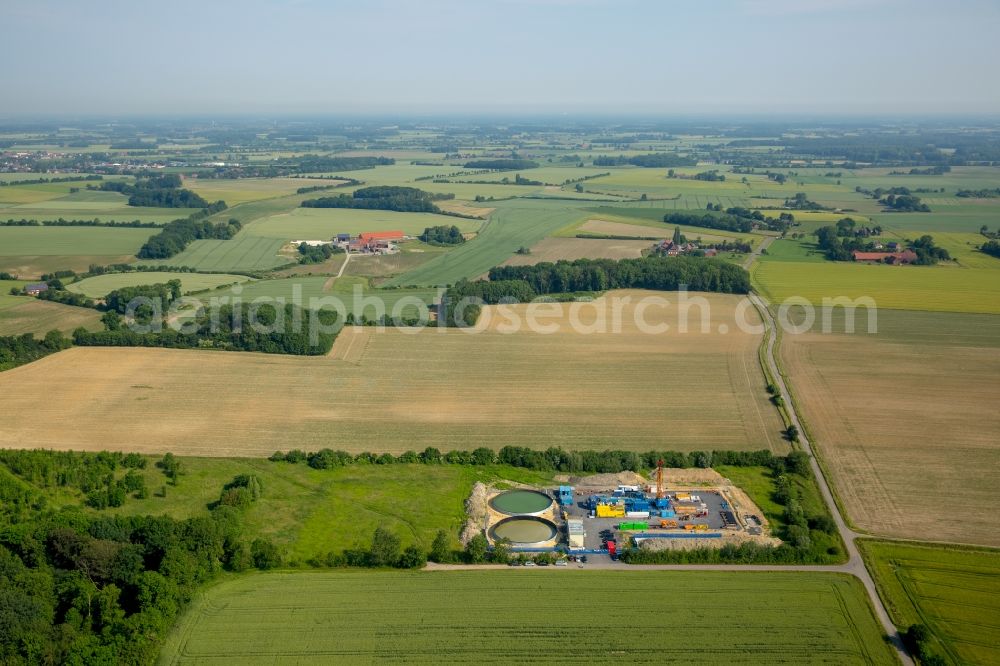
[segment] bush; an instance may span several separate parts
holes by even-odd
[[[408,569],[415,569],[422,568],[427,562],[427,555],[416,546],[411,545],[404,550],[398,560],[398,567]]]
[[[259,538],[253,541],[250,548],[250,555],[253,566],[262,570],[266,570],[280,567],[282,562],[280,554],[276,546],[268,540]]]

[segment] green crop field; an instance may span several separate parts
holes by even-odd
[[[135,254],[149,236],[156,233],[156,229],[80,227],[0,227],[0,271],[7,271],[24,277],[37,277],[42,273],[65,269],[85,271],[90,264],[126,263],[135,261]]]
[[[291,259],[278,255],[285,241],[272,238],[251,236],[244,231],[229,240],[195,240],[185,250],[170,258],[161,260],[143,260],[144,264],[152,266],[182,266],[204,271],[243,271],[266,270],[290,263]]]
[[[341,181],[301,179],[303,178],[256,178],[234,179],[208,179],[184,178],[183,187],[197,193],[210,202],[221,200],[231,207],[246,202],[295,194],[298,189],[303,187],[334,185]],[[325,196],[324,192],[312,193],[312,196]]]
[[[422,663],[734,663],[891,664],[895,661],[882,637],[860,584],[855,578],[835,574],[566,571],[516,571],[274,573],[231,578],[209,589],[193,603],[162,649],[160,664],[250,664],[408,661]]]
[[[282,213],[253,222],[242,234],[287,240],[329,239],[338,233],[349,233],[353,235],[368,231],[400,230],[409,235],[419,235],[427,227],[443,225],[459,227],[463,232],[474,232],[482,225],[483,221],[425,213],[405,213],[392,211],[345,209],[296,208],[289,212]]]
[[[111,255],[134,254],[150,235],[157,233],[155,229],[80,227],[44,227],[40,226],[22,227],[0,227],[0,257],[27,255]]]
[[[809,237],[799,240],[795,240],[788,238],[775,240],[766,248],[766,254],[762,255],[759,260],[763,262],[773,262],[777,261],[803,263],[826,263],[827,261],[822,251],[818,249],[815,243]]]
[[[894,623],[903,631],[912,624],[925,624],[935,636],[932,649],[952,664],[1000,664],[1000,646],[995,638],[1000,634],[1000,551],[906,543],[863,540],[859,544],[866,561],[875,576],[879,591]]]
[[[176,278],[181,281],[183,292],[199,291],[236,283],[245,282],[251,278],[241,275],[162,272],[130,272],[128,273],[115,273],[96,276],[67,285],[67,290],[95,298],[101,298],[114,290],[129,286],[163,283]]]
[[[847,297],[851,298],[872,297],[879,308],[979,313],[1000,313],[1000,261],[995,260],[998,269],[978,269],[947,265],[929,266],[906,266],[870,265],[851,262],[811,261],[763,261],[755,265],[753,272],[754,285],[776,305],[791,297],[801,297],[818,306],[824,298]]]
[[[306,276],[261,280],[232,289],[215,292],[211,296],[223,298],[237,296],[247,303],[256,299],[282,299],[287,303],[295,303],[297,298],[302,307],[310,307],[311,299],[317,299],[315,307],[337,307],[338,302],[344,305],[345,312],[352,312],[359,318],[362,314],[375,319],[383,312],[390,315],[400,301],[398,314],[405,317],[418,316],[416,302],[430,305],[438,294],[435,288],[373,290],[368,285],[367,279],[358,277],[344,277],[333,280],[325,276]]]
[[[485,273],[491,268],[502,263],[522,246],[530,246],[571,223],[585,218],[587,214],[584,210],[564,201],[549,202],[542,200],[516,200],[496,203],[497,208],[475,240],[464,244],[449,253],[438,256],[414,269],[396,277],[386,284],[390,286],[415,285],[443,285],[453,283],[463,278],[471,279]]]

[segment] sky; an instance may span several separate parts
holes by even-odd
[[[731,114],[920,115],[1000,113],[1000,3],[996,0],[399,0],[177,0],[155,3],[144,0],[1,0],[0,37],[9,63],[0,70],[0,117],[83,115],[325,114],[528,113],[563,114]]]

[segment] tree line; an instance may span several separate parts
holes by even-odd
[[[594,158],[593,163],[594,167],[603,166],[621,166],[630,165],[647,168],[690,167],[697,166],[697,158],[690,156],[683,156],[676,153],[655,153],[630,156],[621,155],[617,156],[599,156]]]
[[[306,155],[281,164],[255,164],[222,166],[199,172],[199,177],[220,179],[237,178],[270,178],[329,172],[350,171],[370,169],[380,166],[396,164],[394,158],[380,157],[352,157]]]
[[[0,336],[0,371],[19,366],[37,360],[54,352],[67,348],[71,344],[59,330],[51,330],[41,339],[37,339],[30,333],[14,336]]]
[[[168,258],[181,252],[195,239],[210,239],[229,240],[241,229],[241,223],[235,219],[231,219],[226,223],[213,223],[204,218],[227,209],[225,201],[218,201],[194,213],[188,217],[175,220],[165,225],[160,232],[150,237],[139,250],[137,257],[141,259],[157,259]]]
[[[128,205],[138,207],[189,208],[205,208],[209,207],[209,202],[196,193],[181,187],[182,181],[178,174],[162,174],[158,175],[139,176],[132,184],[126,181],[104,181],[94,189],[117,192],[129,196]]]
[[[502,159],[481,159],[469,161],[462,165],[464,169],[481,169],[501,171],[530,169],[539,167],[539,163],[531,160],[516,158],[506,158]]]
[[[333,197],[325,197],[305,200],[300,205],[305,208],[347,208],[387,210],[405,212],[442,213],[433,201],[454,197],[454,195],[435,195],[416,188],[395,186],[374,186],[359,189],[350,194],[343,194]]]
[[[444,464],[485,466],[498,464],[538,471],[569,473],[617,473],[625,471],[642,472],[656,467],[661,459],[668,468],[708,468],[720,465],[743,467],[765,466],[779,474],[793,472],[801,475],[808,474],[808,457],[804,452],[794,451],[785,456],[777,456],[768,450],[745,451],[711,450],[685,452],[673,451],[576,450],[567,451],[559,447],[550,447],[544,450],[515,446],[506,446],[498,450],[482,447],[471,450],[452,450],[445,453],[434,447],[427,447],[422,452],[410,451],[399,454],[365,452],[356,454],[326,448],[311,452],[294,449],[287,452],[277,451],[268,458],[272,462],[285,462],[293,464],[305,464],[315,469],[329,469],[355,465],[380,464],[415,464],[438,465]]]
[[[71,182],[92,181],[98,181],[103,180],[103,176],[95,174],[93,175],[45,178],[45,177],[32,179],[16,180],[8,181],[0,180],[0,187],[9,186],[34,185],[42,184]]]
[[[423,232],[419,235],[419,239],[424,242],[434,245],[455,245],[465,243],[465,238],[461,231],[457,226],[451,225],[440,225],[425,228]]]
[[[111,220],[103,223],[98,217],[91,220],[76,219],[68,220],[61,218],[54,220],[21,219],[10,219],[0,222],[0,226],[14,227],[33,226],[41,226],[74,227],[78,226],[95,227],[155,228],[163,225],[155,222],[145,222],[138,219],[130,221],[117,221]]]
[[[336,337],[336,333],[328,332],[336,323],[338,315],[334,310],[304,310],[292,304],[281,306],[274,304],[253,305],[248,303],[242,303],[237,306],[231,304],[223,305],[215,312],[202,312],[186,323],[184,333],[159,325],[159,331],[140,333],[126,327],[117,312],[112,309],[103,319],[107,330],[94,333],[80,327],[73,332],[73,343],[79,346],[161,347],[187,349],[195,348],[297,355],[322,355],[328,353]],[[259,323],[260,327],[251,326],[251,322]],[[153,313],[148,321],[155,321]]]
[[[561,260],[554,263],[546,262],[528,266],[499,266],[489,270],[490,281],[525,281],[537,295],[565,292],[577,292],[635,288],[671,291],[685,286],[688,290],[744,294],[750,290],[749,274],[740,266],[711,259],[688,257],[664,257],[649,256],[640,258],[615,260],[607,259],[580,259],[572,261]]]
[[[766,217],[761,211],[748,209],[740,207],[731,207],[725,210],[725,214],[714,214],[722,208],[715,209],[716,204],[707,204],[712,207],[711,212],[693,212],[683,211],[664,214],[663,222],[669,225],[681,225],[745,233],[752,231],[758,227],[778,231],[786,231],[794,222],[794,215],[787,213],[783,213],[777,218]]]

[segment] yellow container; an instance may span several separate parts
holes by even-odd
[[[624,507],[616,505],[598,505],[596,508],[596,513],[597,517],[607,518],[608,517],[624,517],[625,514]]]

